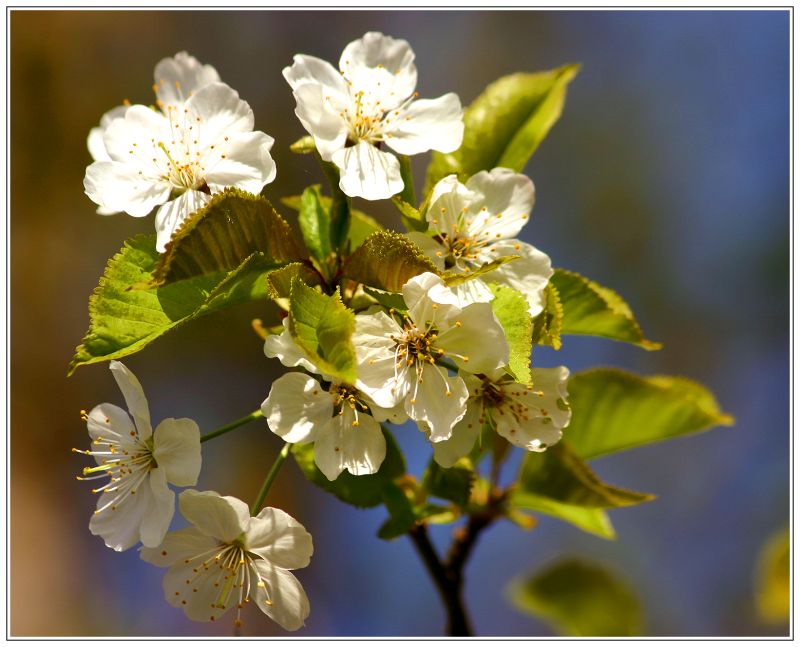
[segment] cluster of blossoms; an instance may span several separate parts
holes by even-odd
[[[435,184],[423,215],[428,230],[407,235],[439,271],[414,275],[402,287],[402,308],[387,308],[377,303],[355,312],[356,379],[349,383],[326,374],[296,342],[287,316],[281,333],[267,336],[264,354],[298,370],[277,378],[260,408],[270,430],[288,443],[313,444],[314,462],[331,482],[346,471],[355,476],[377,473],[388,451],[381,423],[415,423],[431,442],[434,460],[445,469],[471,453],[483,432],[493,432],[523,450],[539,452],[557,442],[569,420],[566,368],[533,368],[530,383],[519,383],[509,368],[509,342],[492,306],[494,285],[511,287],[525,297],[531,318],[542,312],[545,288],[552,273],[549,256],[516,238],[534,206],[533,182],[506,168],[480,172],[462,184],[454,174]],[[136,376],[115,360],[110,365],[129,410],[102,403],[85,416],[96,466],[84,469],[84,479],[107,477],[89,528],[114,550],[125,550],[141,542],[141,559],[168,569],[163,581],[166,599],[196,621],[214,620],[232,606],[240,610],[248,600],[287,630],[300,628],[309,612],[309,601],[291,570],[307,566],[312,552],[311,536],[288,513],[269,507],[251,511],[243,501],[211,491],[182,490],[178,509],[191,526],[167,533],[175,510],[175,494],[168,486],[196,486],[201,466],[199,425],[188,419],[165,419],[152,431],[147,403]],[[140,218],[156,210],[157,251],[164,252],[173,234],[189,216],[228,186],[256,194],[277,175],[270,151],[274,139],[254,129],[253,110],[209,67],[183,52],[155,66],[155,106],[124,105],[107,112],[87,140],[94,161],[86,170],[85,189],[102,215],[123,212]],[[313,56],[299,55],[283,72],[297,102],[296,115],[311,136],[321,159],[339,169],[339,189],[348,196],[374,200],[390,198],[404,189],[398,158],[383,147],[405,156],[429,151],[452,152],[460,147],[464,130],[461,102],[452,92],[433,100],[417,99],[415,57],[407,42],[372,32],[346,46],[337,68]],[[466,278],[449,284],[443,276]]]

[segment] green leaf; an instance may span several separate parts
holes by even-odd
[[[411,502],[405,492],[398,486],[392,483],[385,486],[383,492],[383,501],[390,516],[379,528],[378,537],[385,540],[390,540],[403,535],[417,522],[417,516]]]
[[[334,163],[325,161],[317,154],[317,159],[328,181],[333,197],[328,211],[330,218],[329,234],[331,246],[336,252],[343,254],[348,252],[349,234],[352,216],[351,211],[351,198],[344,193],[339,186],[340,178],[340,170]]]
[[[408,231],[416,231],[425,232],[428,228],[427,220],[421,215],[420,211],[404,200],[398,195],[392,197],[392,202],[401,214],[402,221]]]
[[[424,474],[422,486],[430,495],[451,501],[462,507],[466,506],[469,501],[471,489],[476,477],[475,472],[461,462],[450,468],[444,468],[438,465],[435,461],[431,460]]]
[[[253,254],[258,253],[263,256],[264,267],[275,267],[302,259],[304,255],[295,240],[290,227],[275,211],[266,198],[230,188],[212,197],[205,207],[192,214],[173,235],[152,276],[152,281],[142,281],[136,288],[147,288],[214,273],[234,270]]]
[[[352,338],[355,328],[355,313],[347,308],[342,302],[338,291],[332,296],[326,295],[304,284],[302,280],[294,278],[291,284],[289,317],[289,331],[297,345],[305,352],[311,362],[317,366],[321,372],[348,384],[354,384],[356,380],[356,358]]]
[[[584,531],[612,541],[616,537],[615,531],[605,510],[598,508],[588,508],[559,502],[549,498],[515,488],[510,495],[509,504],[513,507],[530,510],[558,518],[579,528]]]
[[[316,150],[316,145],[312,136],[305,136],[296,141],[289,146],[290,151],[297,154],[305,154],[314,153]]]
[[[636,596],[627,584],[601,566],[576,559],[563,559],[535,574],[512,582],[508,590],[508,594],[513,605],[521,611],[535,616],[546,622],[562,635],[583,636],[640,636],[644,630],[641,606]]]
[[[267,290],[268,296],[277,302],[281,308],[287,311],[289,310],[289,299],[293,280],[299,278],[305,284],[312,287],[321,284],[321,278],[318,272],[305,263],[299,262],[295,262],[273,271],[269,272],[266,277],[267,283]]]
[[[383,229],[381,225],[372,217],[358,210],[351,209],[351,213],[350,244],[353,249],[362,244],[368,236],[375,232]],[[292,209],[299,212],[302,204],[302,196],[289,196],[281,199],[282,203]],[[320,194],[320,201],[324,210],[329,213],[332,201],[331,198]],[[319,189],[319,185],[313,185],[315,189]]]
[[[112,258],[89,301],[90,326],[69,367],[69,375],[79,366],[121,358],[137,352],[162,335],[183,323],[198,317],[243,301],[266,298],[267,294],[266,276],[274,266],[260,254],[252,254],[233,272],[221,271],[176,281],[164,286],[147,290],[131,289],[132,285],[149,283],[160,257],[155,248],[156,235],[140,235],[126,242],[121,251]]]
[[[329,481],[314,463],[313,444],[294,445],[291,450],[298,465],[307,479],[322,489],[332,494],[342,501],[356,507],[365,508],[374,507],[383,503],[385,489],[394,487],[394,480],[405,473],[405,464],[401,453],[392,435],[383,428],[387,449],[385,458],[379,469],[375,474],[355,476],[345,471],[334,481]]]
[[[373,234],[357,249],[353,253],[344,266],[343,275],[347,278],[374,288],[390,292],[399,293],[408,280],[424,272],[432,272],[438,274],[438,270],[433,262],[415,245],[403,235],[388,231],[381,231]]]
[[[406,311],[407,307],[402,294],[400,293],[389,292],[365,286],[364,291],[387,309],[394,309],[400,311]]]
[[[784,528],[771,536],[761,549],[759,555],[756,573],[756,606],[759,616],[765,623],[774,624],[783,624],[789,622],[791,610],[791,603],[790,552],[791,548],[789,528]]]
[[[523,384],[531,384],[530,360],[532,349],[533,322],[528,312],[528,304],[524,295],[512,288],[495,284],[489,284],[495,298],[491,302],[492,309],[503,329],[509,346],[509,370],[516,380]]]
[[[521,467],[519,481],[520,489],[558,502],[589,508],[611,508],[635,505],[652,500],[655,496],[612,486],[602,482],[586,463],[578,457],[566,441],[562,441],[541,453],[530,452],[526,454]]]
[[[410,159],[407,155],[398,154],[397,157],[400,167],[401,178],[405,186],[399,196],[401,200],[409,205],[416,205],[416,200],[413,174]]]
[[[543,311],[536,316],[533,321],[533,343],[540,345],[546,345],[558,350],[562,344],[560,336],[562,330],[564,313],[559,294],[553,283],[549,281],[544,292],[544,304]]]
[[[298,216],[298,220],[305,244],[313,256],[320,262],[325,262],[332,251],[330,236],[330,218],[327,210],[323,207],[320,197],[319,188],[311,186],[304,191],[301,197],[301,206]]]
[[[465,132],[461,147],[453,153],[446,154],[434,152],[427,173],[426,194],[440,179],[455,172],[462,182],[481,170],[489,170],[496,167],[505,167],[521,172],[529,159],[562,113],[567,86],[577,73],[579,66],[574,64],[539,73],[518,73],[505,76],[490,84],[478,98],[464,111]]]
[[[576,273],[557,268],[551,278],[551,282],[557,289],[563,309],[563,320],[561,333],[599,336],[634,344],[648,350],[656,350],[662,348],[661,344],[647,340],[627,303],[615,292],[583,277]]]
[[[702,431],[716,425],[733,425],[733,417],[721,411],[712,394],[703,386],[685,378],[669,376],[642,377],[613,368],[600,368],[574,374],[568,384],[569,400],[572,411],[571,421],[565,432],[565,436],[580,457],[587,459],[686,434]]]

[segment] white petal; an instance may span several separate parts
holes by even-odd
[[[229,574],[221,562],[217,562],[210,557],[208,563],[203,568],[202,560],[190,561],[187,565],[186,561],[177,562],[168,570],[163,579],[163,589],[166,600],[174,607],[181,608],[189,619],[204,622],[218,619],[225,611],[238,601],[238,591],[234,592],[232,588],[224,589],[226,578]]]
[[[535,417],[521,423],[508,413],[500,414],[494,413],[497,433],[508,440],[511,444],[530,451],[543,451],[548,447],[558,442],[561,438],[562,434],[561,430],[554,427],[546,422],[540,417]]]
[[[433,365],[427,365],[422,372],[421,379],[413,383],[405,402],[406,410],[412,420],[426,422],[430,428],[430,438],[433,443],[445,440],[451,436],[453,426],[466,414],[467,389],[462,379],[457,376],[449,376],[444,368]]]
[[[342,101],[349,95],[348,87],[341,74],[328,62],[313,56],[299,54],[294,56],[292,66],[283,68],[282,74],[293,90],[304,84],[310,83],[322,86],[325,91],[336,93]]]
[[[344,147],[347,136],[347,124],[330,100],[325,86],[315,83],[306,83],[296,88],[293,93],[296,101],[295,113],[305,128],[314,138],[316,146],[323,160],[330,161],[335,153]]]
[[[125,212],[134,217],[143,217],[149,215],[153,208],[168,199],[171,189],[168,183],[148,179],[138,175],[135,169],[122,163],[98,161],[87,167],[84,182],[85,194],[103,209],[104,215],[114,213]]]
[[[344,409],[344,413],[336,418],[333,424],[328,425],[318,433],[314,446],[315,463],[327,478],[333,482],[344,469],[354,475],[371,474],[377,472],[385,457],[386,451],[385,439],[377,422],[369,415],[362,413],[357,418],[349,407]]]
[[[553,272],[550,259],[547,255],[529,244],[513,239],[492,246],[493,253],[496,257],[515,254],[521,257],[507,263],[482,278],[488,282],[494,282],[507,285],[521,292],[527,299],[531,316],[536,316],[541,312],[544,306],[544,290]]]
[[[476,278],[456,285],[451,288],[456,295],[458,299],[459,306],[463,308],[472,303],[488,303],[494,299],[494,295],[486,283],[480,278]]]
[[[200,118],[198,131],[202,149],[227,135],[253,131],[254,120],[253,113],[248,103],[240,98],[237,92],[224,83],[212,83],[198,90],[185,104],[185,108],[196,118]]]
[[[112,161],[106,149],[105,144],[103,139],[105,131],[112,121],[118,118],[124,118],[127,111],[130,106],[120,105],[105,113],[101,118],[99,127],[92,128],[87,139],[87,147],[94,161]]]
[[[421,327],[432,321],[437,322],[446,321],[460,313],[457,296],[448,288],[440,277],[430,272],[425,272],[407,281],[403,287],[403,296],[411,317],[416,324]]]
[[[172,418],[166,418],[158,425],[154,433],[154,446],[153,455],[158,465],[164,469],[167,481],[179,487],[194,486],[197,482],[202,463],[199,427],[195,421],[187,418],[176,419]]]
[[[135,442],[131,434],[137,432],[129,413],[114,404],[104,403],[93,408],[87,416],[87,426],[90,437],[94,440],[101,439],[112,439],[116,440],[118,436],[131,442]]]
[[[228,139],[214,149],[214,156],[205,159],[205,180],[213,194],[229,186],[233,186],[251,193],[259,193],[264,186],[273,181],[276,175],[276,166],[269,152],[274,142],[273,138],[260,131],[245,133],[235,133],[230,135]]]
[[[387,110],[398,105],[413,93],[417,83],[417,72],[414,63],[414,53],[407,41],[386,36],[378,32],[368,32],[360,39],[353,41],[346,46],[340,58],[339,66],[356,90],[370,91],[383,103]]]
[[[264,586],[257,586],[257,578],[251,576],[251,584],[250,595],[262,611],[285,629],[291,631],[297,630],[302,626],[310,611],[310,604],[305,592],[297,579],[291,572],[275,566],[263,560],[257,560],[255,564]]]
[[[315,436],[323,427],[331,424],[333,413],[333,396],[312,377],[299,373],[288,373],[274,381],[267,399],[261,404],[261,409],[271,430],[287,442],[294,443],[310,442]]]
[[[436,348],[444,350],[447,357],[452,358],[460,368],[471,373],[487,373],[508,363],[509,349],[503,330],[492,311],[491,305],[487,303],[475,303],[467,306],[462,310],[458,320],[460,324],[441,332],[436,342]]]
[[[430,236],[421,232],[409,232],[404,235],[422,250],[421,251],[433,261],[439,270],[443,271],[445,268],[445,263],[444,258],[447,254],[446,248]]]
[[[569,376],[569,370],[563,366],[552,368],[532,368],[533,391],[545,393],[540,398],[539,410],[544,409],[552,421],[552,425],[558,428],[564,428],[569,424],[571,413],[570,409],[559,406],[559,400],[566,402],[568,397],[567,387]]]
[[[299,366],[315,373],[319,373],[319,371],[313,363],[309,361],[303,352],[294,341],[289,330],[289,317],[283,318],[283,330],[280,335],[269,335],[265,341],[264,346],[265,355],[270,358],[277,357],[285,367],[295,367]]]
[[[480,421],[482,408],[475,399],[471,398],[467,403],[466,415],[453,427],[451,438],[433,444],[434,458],[439,465],[446,468],[452,467],[459,459],[467,455],[472,449],[480,433],[482,424]]]
[[[184,560],[206,552],[218,544],[216,540],[202,533],[194,527],[191,527],[168,533],[160,545],[152,548],[144,547],[140,549],[140,559],[159,567],[167,567],[173,564],[184,562]]]
[[[240,500],[230,496],[222,496],[215,492],[209,491],[184,490],[179,496],[179,506],[181,513],[185,519],[197,527],[201,532],[227,543],[231,542],[248,529],[250,518],[248,506]]]
[[[385,128],[386,142],[393,150],[405,155],[412,155],[432,150],[448,153],[455,151],[461,146],[464,130],[463,113],[460,101],[456,94],[449,93],[436,99],[428,100],[423,99],[414,101],[397,115],[391,115]]]
[[[372,417],[379,422],[388,421],[395,424],[403,424],[408,418],[403,403],[399,402],[396,406],[389,408],[382,407],[373,402],[366,394],[362,394],[364,401],[369,406]]]
[[[148,477],[133,497],[145,497],[144,511],[140,527],[140,537],[144,546],[151,547],[157,546],[162,542],[171,522],[175,507],[175,494],[168,488],[165,471],[161,466],[150,470]]]
[[[157,98],[165,104],[181,105],[195,92],[201,88],[212,83],[220,81],[219,73],[210,65],[203,65],[194,57],[184,51],[177,53],[174,57],[162,59],[155,67],[154,76]]]
[[[504,239],[516,236],[528,219],[534,203],[534,185],[528,177],[504,168],[495,168],[490,171],[482,171],[471,177],[466,184],[466,188],[476,193],[476,201],[472,206],[479,215],[475,220],[471,228],[474,233],[482,232],[483,237],[493,239]]]
[[[140,539],[140,528],[142,520],[146,511],[145,507],[147,502],[145,497],[135,495],[128,496],[118,503],[113,505],[108,505],[117,495],[116,491],[101,494],[95,512],[92,516],[89,525],[89,529],[92,534],[101,536],[107,547],[111,548],[116,551],[124,551],[138,543]]]
[[[313,546],[312,537],[301,524],[283,510],[267,507],[260,511],[257,517],[251,519],[250,527],[246,534],[245,543],[247,550],[256,554],[280,568],[289,569],[301,568],[307,566],[313,553]]]
[[[157,234],[156,250],[160,252],[164,252],[173,235],[190,215],[207,204],[210,200],[210,196],[203,192],[192,190],[188,190],[178,197],[161,206],[156,214],[155,222]]]
[[[168,168],[169,160],[158,146],[158,142],[168,142],[171,138],[170,122],[164,114],[142,105],[128,106],[123,117],[111,120],[105,128],[103,142],[111,160],[128,164],[144,173],[146,177],[153,179],[159,175],[159,167]]]
[[[476,195],[459,182],[456,175],[451,175],[442,179],[435,185],[431,195],[429,206],[426,212],[426,218],[432,231],[444,233],[451,237],[462,232],[466,232],[469,228],[470,217],[465,210],[469,208],[476,199]]]
[[[375,200],[386,199],[402,191],[404,185],[401,177],[399,162],[395,156],[384,152],[372,145],[362,141],[353,146],[338,150],[332,155],[331,159],[340,170],[340,187],[345,194],[352,197],[361,197],[368,200]]]
[[[118,361],[111,360],[109,367],[123,395],[128,409],[136,424],[141,439],[146,441],[152,433],[148,403],[140,383],[136,377],[125,365]]]

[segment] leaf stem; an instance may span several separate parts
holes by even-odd
[[[269,471],[264,481],[256,499],[251,509],[251,515],[255,517],[260,510],[275,478],[288,455],[289,451],[293,443],[285,443]]]
[[[201,437],[200,442],[202,443],[217,437],[255,420],[263,417],[263,413],[259,410],[257,410],[216,430],[202,436]]]

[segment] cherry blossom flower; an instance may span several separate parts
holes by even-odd
[[[148,404],[139,381],[131,371],[118,361],[111,361],[110,369],[123,394],[129,413],[113,404],[104,403],[95,407],[85,417],[92,442],[90,451],[72,450],[95,457],[98,466],[84,469],[82,480],[109,478],[109,482],[93,491],[101,494],[89,527],[92,534],[101,536],[108,547],[118,551],[126,550],[140,541],[146,546],[156,546],[162,541],[174,514],[174,494],[166,483],[182,487],[195,485],[201,468],[200,431],[194,420],[166,418],[152,431]]]
[[[255,517],[251,517],[247,505],[238,499],[211,491],[186,490],[179,495],[180,512],[193,526],[167,534],[159,547],[141,549],[140,555],[143,560],[160,567],[169,567],[163,581],[165,597],[172,606],[182,609],[189,618],[196,621],[214,621],[234,605],[237,609],[235,624],[241,625],[241,610],[246,603],[253,600],[260,610],[288,631],[300,629],[309,614],[310,604],[301,584],[290,571],[307,566],[313,552],[312,537],[301,524],[282,510],[266,507]]]
[[[256,194],[276,176],[275,164],[269,152],[274,140],[263,132],[253,131],[254,119],[249,105],[231,88],[223,83],[210,82],[188,96],[182,93],[180,84],[159,86],[161,112],[139,104],[128,107],[122,116],[110,119],[102,133],[102,143],[108,159],[99,159],[87,168],[84,183],[86,194],[107,213],[123,211],[135,217],[145,217],[156,207],[157,250],[163,252],[173,233],[189,215],[206,204],[211,195],[231,186]],[[197,78],[206,79],[199,72]]]
[[[462,376],[448,374],[447,369],[436,362],[451,360],[462,372],[488,373],[508,363],[509,348],[503,332],[488,303],[476,303],[460,308],[457,297],[441,278],[432,273],[423,273],[403,285],[403,296],[409,312],[399,321],[381,311],[358,315],[353,339],[359,363],[359,379],[356,386],[380,406],[390,408],[402,401],[409,418],[430,425],[430,441],[438,442],[449,438],[454,424],[465,415],[468,393]]]
[[[551,262],[548,256],[534,247],[515,238],[528,220],[534,201],[534,185],[528,177],[503,168],[496,168],[489,171],[482,171],[470,178],[465,185],[460,183],[455,175],[448,176],[435,185],[425,216],[429,224],[429,233],[412,232],[407,235],[440,267],[468,273],[485,264],[504,256],[516,255],[520,257],[479,278],[463,283],[455,288],[462,305],[478,301],[491,301],[493,295],[487,284],[493,282],[510,286],[526,296],[531,316],[539,314],[543,308],[543,292],[552,274]]]
[[[571,413],[566,401],[569,372],[566,367],[532,369],[532,387],[519,384],[501,369],[479,377],[462,373],[469,392],[465,415],[455,426],[450,439],[433,444],[435,460],[444,467],[450,467],[460,458],[467,455],[472,449],[484,423],[514,445],[530,451],[541,452],[561,439],[562,429],[568,425]]]
[[[417,72],[413,61],[415,56],[407,41],[389,37],[377,32],[368,32],[363,37],[348,44],[341,55],[338,70],[326,61],[302,54],[296,55],[292,66],[285,68],[283,74],[292,89],[297,105],[295,112],[305,128],[313,137],[322,160],[332,162],[340,169],[340,187],[345,194],[372,200],[386,199],[402,191],[404,185],[397,157],[380,149],[382,143],[401,155],[412,155],[432,150],[448,153],[460,148],[463,137],[462,107],[457,94],[449,93],[432,100],[416,99]]]

